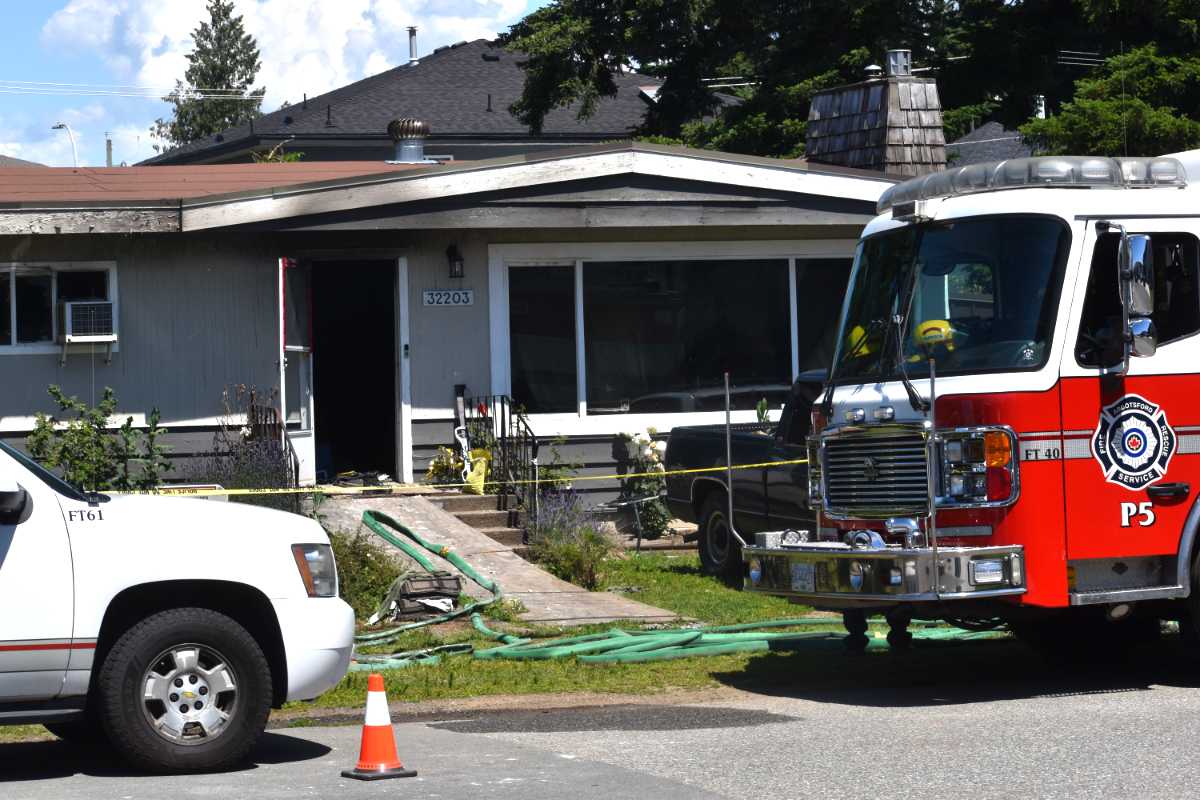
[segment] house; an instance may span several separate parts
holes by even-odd
[[[5,167],[40,167],[44,165],[38,163],[0,154],[0,168]]]
[[[970,132],[947,145],[946,149],[953,166],[964,166],[970,164],[1031,157],[1033,149],[1025,140],[1020,131],[1006,128],[1003,124],[997,121],[988,121],[976,127]]]
[[[566,437],[562,457],[594,473],[609,470],[615,433],[724,420],[713,391],[727,368],[739,387],[734,421],[753,421],[760,396],[775,402],[799,372],[828,364],[856,238],[891,180],[876,172],[639,143],[623,142],[443,164],[348,161],[81,169],[17,168],[0,171],[0,401],[0,436],[19,443],[31,428],[35,411],[49,411],[48,383],[88,400],[110,385],[138,425],[153,405],[160,409],[184,477],[187,455],[205,450],[222,415],[221,390],[238,383],[277,393],[307,481],[345,469],[378,469],[408,480],[420,477],[438,445],[452,444],[457,405],[463,396],[509,395],[540,438]],[[97,304],[111,312],[111,342],[68,341],[74,303]],[[406,148],[421,148],[420,125],[407,125]]]
[[[507,109],[522,93],[525,74],[519,65],[524,57],[483,39],[438,48],[432,54],[321,95],[294,99],[290,105],[236,127],[167,151],[141,163],[151,165],[249,162],[253,152],[265,153],[281,143],[288,152],[302,152],[304,161],[384,160],[392,157],[392,143],[386,133],[388,123],[399,116],[423,119],[431,129],[425,153],[438,160],[480,160],[520,153],[544,152],[626,139],[641,125],[662,81],[635,73],[616,76],[618,95],[600,100],[592,117],[577,120],[577,106],[554,110],[547,116],[542,133],[533,136]]]

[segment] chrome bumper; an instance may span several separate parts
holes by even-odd
[[[933,549],[924,547],[908,549],[897,547],[857,549],[845,544],[831,542],[775,547],[752,546],[744,549],[744,558],[748,568],[744,586],[747,591],[786,596],[817,603],[823,600],[847,601],[918,602],[988,598],[1023,594],[1026,590],[1023,548],[1019,546],[974,547],[942,547],[938,549],[936,564]]]

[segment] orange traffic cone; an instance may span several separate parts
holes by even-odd
[[[362,780],[376,780],[390,778],[412,777],[417,775],[417,771],[405,769],[398,756],[382,676],[378,673],[369,675],[367,702],[358,763],[355,769],[342,771],[342,776]]]

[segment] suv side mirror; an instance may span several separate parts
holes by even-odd
[[[28,494],[20,485],[13,481],[0,479],[0,524],[15,524],[21,521],[28,506],[29,502]]]

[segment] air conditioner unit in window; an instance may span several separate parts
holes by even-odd
[[[63,344],[90,343],[100,343],[111,344],[117,341],[113,303],[109,301],[88,301],[84,302],[64,302],[59,304],[58,325],[58,341]]]

